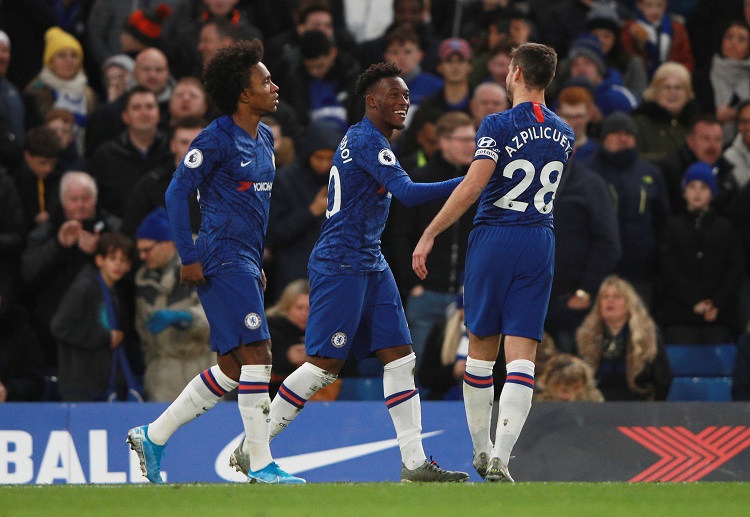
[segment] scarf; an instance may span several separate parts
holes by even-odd
[[[87,88],[87,79],[83,71],[79,71],[74,78],[68,80],[64,80],[55,75],[47,66],[44,66],[38,77],[41,82],[53,91],[54,107],[70,111],[74,116],[76,120],[76,124],[81,127],[85,126],[86,117],[88,109]]]
[[[645,48],[648,58],[648,76],[652,77],[656,69],[661,64],[668,61],[672,41],[673,31],[671,19],[667,16],[662,16],[661,21],[653,25],[644,18],[642,13],[639,12],[637,23],[648,33],[648,39],[645,44]]]
[[[750,58],[742,60],[725,58],[715,53],[713,57],[709,74],[714,96],[715,107],[735,104],[737,100],[743,100],[750,99]],[[724,134],[725,144],[729,143],[736,134],[736,126],[734,121],[722,123]]]

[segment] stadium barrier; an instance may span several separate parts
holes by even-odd
[[[516,481],[750,481],[750,403],[619,403],[536,403],[532,409],[509,466]],[[128,428],[151,421],[167,407],[161,403],[80,403],[12,403],[0,405],[0,484],[143,483],[137,458],[124,442]],[[285,469],[312,482],[375,482],[398,481],[401,464],[393,427],[384,402],[310,402],[297,420],[271,443],[274,457]],[[235,402],[225,402],[178,431],[168,443],[162,465],[167,482],[242,482],[244,477],[228,467],[228,456],[242,438],[242,426]],[[462,402],[422,402],[424,450],[443,467],[470,471],[472,481],[481,481],[471,467],[471,447]]]

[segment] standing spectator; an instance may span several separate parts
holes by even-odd
[[[243,38],[241,32],[238,26],[232,23],[229,19],[221,17],[214,17],[205,22],[200,30],[197,49],[201,57],[201,61],[191,75],[195,77],[200,77],[202,70],[205,66],[216,54],[220,49],[228,46]]]
[[[475,87],[469,105],[471,116],[475,127],[479,127],[485,116],[495,113],[499,113],[507,110],[510,106],[505,88],[494,82],[481,83]]]
[[[9,304],[16,299],[19,284],[18,279],[20,275],[20,258],[28,228],[25,222],[23,206],[14,182],[10,175],[0,168],[0,286],[5,303]]]
[[[122,52],[130,57],[134,57],[140,52],[151,47],[162,48],[164,45],[162,39],[162,26],[164,22],[172,13],[172,8],[167,4],[158,4],[154,10],[147,10],[137,9],[132,12],[124,26],[120,35],[120,40]]]
[[[736,327],[737,304],[743,279],[743,252],[739,234],[728,220],[715,214],[710,208],[712,198],[717,192],[717,184],[711,165],[704,162],[695,162],[687,168],[682,182],[687,211],[670,218],[666,225],[660,244],[661,279],[663,296],[662,307],[662,323],[667,343],[720,343],[734,341],[733,331]]]
[[[50,212],[59,198],[60,171],[57,167],[59,157],[63,149],[60,140],[52,129],[42,126],[28,130],[22,164],[13,174],[24,211],[25,226],[30,230],[40,224],[48,221],[50,217]]]
[[[190,380],[215,363],[215,354],[211,352],[209,345],[209,324],[194,287],[180,284],[180,260],[173,238],[165,207],[158,207],[145,218],[136,231],[136,250],[143,262],[135,275],[135,314],[136,328],[140,337],[145,366],[144,385],[146,397],[152,401],[171,402],[176,399],[184,387]]]
[[[159,108],[155,94],[145,86],[136,86],[126,94],[122,118],[126,128],[119,136],[101,145],[93,155],[91,161],[91,173],[96,179],[100,194],[100,205],[107,210],[120,218],[124,216],[128,196],[135,183],[149,170],[160,164],[166,157],[166,137],[158,130],[159,118]]]
[[[273,272],[271,276],[269,300],[275,300],[292,280],[307,278],[307,265],[310,254],[320,234],[328,203],[329,174],[334,154],[344,134],[337,122],[321,120],[312,122],[306,132],[297,160],[292,164],[278,171],[274,184],[273,201],[271,205],[266,243],[273,256]]]
[[[672,376],[661,333],[646,307],[630,283],[614,275],[606,278],[601,285],[591,310],[576,333],[577,345],[580,355],[596,372],[597,385],[607,401],[649,400],[666,400],[672,380]]]
[[[735,122],[737,115],[737,107],[744,101],[750,100],[750,26],[743,21],[733,21],[727,28],[722,38],[720,51],[714,55],[710,65],[697,70],[694,75],[694,82],[696,97],[702,111],[714,115],[717,120],[723,124],[724,138],[724,144],[730,143],[737,133]]]
[[[733,166],[732,173],[734,178],[737,183],[739,188],[742,188],[750,182],[750,99],[739,105],[736,110],[737,114],[736,123],[738,129],[738,133],[729,147],[724,151],[723,156]]]
[[[83,50],[80,44],[74,37],[57,27],[52,27],[45,34],[44,65],[39,74],[24,88],[24,93],[34,100],[32,105],[37,113],[29,115],[39,123],[43,121],[48,111],[53,108],[66,109],[74,114],[76,120],[77,140],[79,150],[83,153],[85,141],[85,130],[88,120],[96,106],[97,100],[93,90],[88,85],[88,81],[83,69]]]
[[[146,173],[135,182],[127,199],[122,227],[122,232],[132,237],[138,227],[147,216],[157,208],[166,206],[164,197],[175,170],[179,165],[190,148],[192,142],[207,125],[204,119],[192,117],[187,117],[176,121],[169,144],[169,150],[171,154],[171,161],[164,160]],[[201,216],[197,196],[191,195],[189,199],[190,223],[191,231],[197,235],[200,227]]]
[[[21,259],[22,279],[28,292],[33,293],[30,302],[32,319],[45,354],[45,360],[49,366],[57,365],[56,346],[49,329],[50,322],[70,284],[83,267],[92,263],[100,233],[120,228],[120,220],[98,208],[97,203],[98,192],[94,179],[84,172],[72,171],[64,174],[60,182],[60,201],[51,212],[49,220],[40,224],[30,232]]]
[[[695,101],[690,72],[682,64],[669,62],[660,66],[654,74],[649,85],[643,93],[643,102],[632,114],[638,128],[638,148],[643,158],[652,162],[656,162],[683,144],[693,122],[698,115],[698,107]]]
[[[57,160],[57,170],[63,173],[72,170],[89,171],[89,163],[80,153],[76,144],[76,132],[74,115],[67,110],[54,108],[47,113],[44,123],[44,126],[54,132],[57,136],[60,142],[61,150]]]
[[[585,160],[594,154],[598,147],[598,142],[588,136],[589,124],[596,119],[600,121],[602,115],[595,106],[593,96],[589,89],[583,86],[567,86],[561,90],[557,100],[558,101],[557,114],[573,129],[575,137],[573,156],[576,160]]]
[[[663,173],[669,197],[672,213],[677,214],[685,211],[685,201],[683,195],[683,176],[689,165],[698,161],[706,162],[712,166],[716,180],[717,191],[712,198],[712,208],[719,214],[724,214],[738,190],[738,185],[732,173],[732,164],[722,156],[722,125],[711,116],[698,117],[691,126],[684,143],[673,152],[663,157],[658,163]]]
[[[113,102],[128,90],[134,86],[135,79],[133,74],[135,66],[133,58],[124,54],[116,54],[106,59],[101,68],[104,91],[103,99],[107,103]]]
[[[132,267],[134,245],[132,240],[119,232],[106,232],[98,238],[94,254],[95,267],[88,265],[81,270],[64,295],[51,323],[52,332],[58,343],[58,366],[59,389],[63,401],[105,401],[110,381],[112,350],[123,344],[124,337],[122,315],[120,303],[114,287]]]
[[[689,35],[696,68],[701,68],[709,65],[715,51],[720,48],[722,39],[728,20],[745,20],[750,22],[750,6],[746,0],[729,0],[717,2],[716,0],[695,0],[692,10],[687,19],[686,25]]]
[[[7,134],[0,135],[0,141],[4,147],[7,141],[15,142],[16,147],[22,148],[24,144],[25,132],[25,109],[22,97],[16,86],[11,83],[7,77],[8,70],[11,60],[11,43],[7,34],[0,30],[0,118],[5,122]],[[5,167],[9,165],[3,151],[2,155]]]
[[[657,239],[670,212],[667,192],[661,172],[658,167],[640,158],[636,147],[637,127],[630,116],[615,112],[602,122],[602,143],[595,155],[584,163],[606,181],[617,212],[622,254],[614,271],[632,283],[647,307],[653,302],[654,285],[657,263]]]
[[[667,12],[668,0],[636,0],[637,19],[625,21],[622,31],[623,43],[627,51],[640,56],[645,63],[648,76],[650,79],[659,67],[666,62],[676,62],[686,67],[688,71],[692,71],[694,62],[690,42],[687,31],[681,21]]]

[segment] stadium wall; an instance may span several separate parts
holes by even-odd
[[[635,403],[535,403],[509,466],[516,481],[750,481],[750,403]],[[128,428],[152,421],[167,405],[158,403],[68,404],[46,403],[0,405],[0,484],[123,483],[143,483],[137,458],[124,442]],[[401,464],[395,436],[385,404],[377,402],[309,403],[294,424],[271,442],[273,454],[283,468],[312,482],[375,482],[398,481]],[[227,401],[177,432],[169,442],[162,465],[168,482],[242,482],[244,477],[230,469],[226,461],[242,437],[242,426],[235,403]],[[424,449],[443,467],[471,472],[472,481],[481,481],[471,467],[471,447],[462,402],[422,402]]]

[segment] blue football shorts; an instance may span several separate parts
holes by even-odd
[[[207,284],[196,289],[209,323],[211,350],[223,355],[243,345],[270,339],[270,335],[264,311],[264,297],[261,277],[248,272],[232,272],[206,278]]]
[[[376,351],[412,343],[399,293],[391,271],[388,267],[383,271],[360,275],[325,275],[308,270],[311,286],[310,309],[306,330],[305,342],[308,355],[345,360],[352,351],[359,361]]]
[[[500,334],[523,337],[541,341],[553,279],[555,246],[553,230],[547,227],[533,226],[495,226],[483,225],[471,230],[467,253],[464,292],[465,322],[470,332],[480,337]]]

